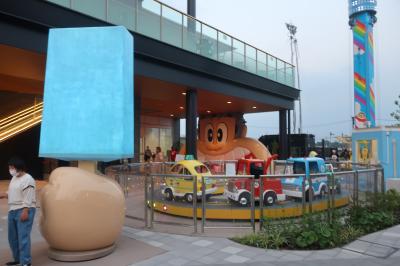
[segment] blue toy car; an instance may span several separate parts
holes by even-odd
[[[305,175],[295,178],[286,178],[282,180],[283,193],[287,195],[286,196],[294,198],[302,198],[302,187],[303,179],[306,178],[305,183],[305,193],[306,201],[310,200],[309,199],[309,183],[306,177],[310,174],[317,174],[326,173],[327,175],[316,177],[312,177],[312,196],[325,196],[328,191],[328,174],[334,169],[328,166],[322,158],[312,157],[307,158],[292,158],[288,159],[285,168],[285,174],[303,174]]]

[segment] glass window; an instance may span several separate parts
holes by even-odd
[[[202,27],[202,36],[200,48],[200,54],[202,55],[216,60],[217,58],[217,32],[215,29],[203,24]]]
[[[179,174],[184,175],[191,175],[190,171],[185,167],[182,167],[179,172]],[[185,176],[185,180],[191,180],[193,179],[192,177],[188,177],[186,178]]]
[[[285,72],[285,77],[286,85],[293,86],[294,86],[294,67],[289,64],[286,63]]]
[[[183,48],[192,52],[195,53],[199,54],[200,52],[200,46],[201,26],[200,22],[196,21],[196,20],[189,17],[184,16],[183,25]]]
[[[138,32],[150,37],[160,40],[160,22],[161,4],[155,1],[151,0],[144,0],[138,2],[138,19],[137,28]]]
[[[293,167],[293,173],[296,174],[305,174],[305,164],[302,162],[294,162]]]
[[[245,61],[246,65],[246,70],[253,73],[256,73],[256,50],[255,48],[248,45],[245,46],[246,52],[246,57]]]
[[[63,6],[70,8],[70,1],[68,0],[49,0],[49,2],[52,2],[57,4]]]
[[[127,29],[131,30],[135,30],[135,26],[136,20],[135,18],[136,14],[136,1],[134,0],[108,0],[108,18],[107,16],[108,21],[114,24],[118,25],[122,25],[126,27]]]
[[[244,43],[236,39],[233,39],[233,64],[234,66],[239,68],[244,69],[245,65],[244,58]]]
[[[104,0],[72,0],[71,5],[72,9],[76,10],[82,13],[104,20],[106,20],[106,1]]]
[[[182,24],[183,20],[182,18],[182,14],[168,7],[164,6],[162,6],[162,26],[161,30],[162,34],[161,38],[163,39],[161,40],[170,44],[178,47],[182,47],[182,29],[183,25]]]
[[[277,81],[281,83],[284,83],[285,81],[285,63],[281,60],[277,59]]]
[[[257,50],[257,74],[264,77],[267,77],[267,54],[259,50]]]
[[[179,173],[182,169],[183,168],[182,165],[178,164],[174,166],[173,166],[170,171],[172,173]]]
[[[227,64],[231,65],[232,63],[232,38],[224,33],[218,32],[218,60]]]
[[[167,151],[171,149],[172,145],[172,129],[170,128],[160,128],[160,137],[159,141],[160,145],[159,145],[161,149],[164,154],[167,154]]]
[[[209,170],[206,166],[202,165],[197,166],[195,167],[195,171],[200,174],[202,173],[206,173],[210,171]]]
[[[309,164],[310,170],[310,174],[320,173],[319,172],[318,163],[316,162],[310,162]]]
[[[155,152],[156,147],[159,146],[160,146],[160,129],[158,128],[146,128],[145,131],[145,143],[144,147],[149,146],[153,153],[154,152]]]
[[[268,78],[272,80],[277,80],[277,64],[276,58],[270,55],[267,55],[268,71]]]
[[[247,164],[244,162],[242,161],[238,163],[237,170],[237,174],[240,175],[245,175],[246,173]]]

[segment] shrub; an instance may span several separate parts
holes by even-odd
[[[348,224],[365,233],[369,233],[377,231],[391,226],[395,224],[395,220],[393,215],[394,214],[388,211],[375,211],[365,207],[355,206],[350,209],[348,219]]]
[[[371,204],[370,203],[369,209],[373,210],[374,211],[382,211],[392,213],[394,217],[395,221],[395,223],[400,223],[400,193],[393,189],[389,190],[385,193],[377,193],[375,194],[373,193],[369,196]]]
[[[356,239],[362,235],[363,233],[363,231],[350,225],[345,225],[339,232],[338,236],[336,240],[336,244],[339,245],[343,245],[348,243]]]
[[[266,238],[265,237],[263,233],[260,233],[256,234],[250,234],[243,237],[238,237],[232,238],[232,240],[238,242],[238,243],[250,246],[262,248],[267,248]]]
[[[394,190],[390,190],[385,193],[372,194],[368,195],[368,204],[361,206],[354,206],[344,209],[334,210],[330,215],[324,212],[320,213],[307,214],[298,219],[266,220],[262,231],[257,234],[253,234],[240,238],[232,239],[240,243],[257,247],[277,249],[283,248],[292,249],[319,249],[330,248],[347,244],[352,241],[365,234],[377,231],[391,226],[400,223],[400,193]]]

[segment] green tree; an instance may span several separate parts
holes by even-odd
[[[399,100],[395,100],[395,102],[394,102],[396,106],[397,109],[393,112],[392,111],[391,115],[394,119],[398,121],[399,122],[396,124],[400,126],[400,102]],[[400,95],[398,97],[400,100]]]

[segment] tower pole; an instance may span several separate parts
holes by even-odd
[[[290,34],[290,40],[291,56],[291,65],[294,65],[294,59],[293,42],[294,38],[292,34]],[[294,105],[293,112],[293,132],[296,133],[296,108]],[[290,109],[289,111],[289,117],[290,115]]]
[[[349,24],[353,33],[354,84],[354,117],[353,128],[361,128],[376,127],[375,109],[374,76],[373,26],[376,22],[376,10],[377,0],[362,1],[358,0],[349,0]]]
[[[295,39],[294,42],[295,51],[296,59],[296,64],[297,78],[298,88],[300,91],[300,80],[299,69],[298,52],[298,48],[297,39]],[[299,134],[302,133],[302,113],[301,96],[301,91],[299,94]]]
[[[288,23],[286,23],[286,26],[289,32],[291,49],[291,63],[293,66],[293,59],[295,54],[296,60],[296,65],[297,83],[297,87],[300,91],[300,79],[299,74],[298,53],[298,49],[297,40],[295,36],[296,32],[297,32],[297,28],[294,24]],[[302,120],[301,99],[301,91],[299,94],[299,130],[298,134],[302,132]],[[295,109],[294,107],[293,114],[293,129],[295,132],[296,128],[296,114]]]

